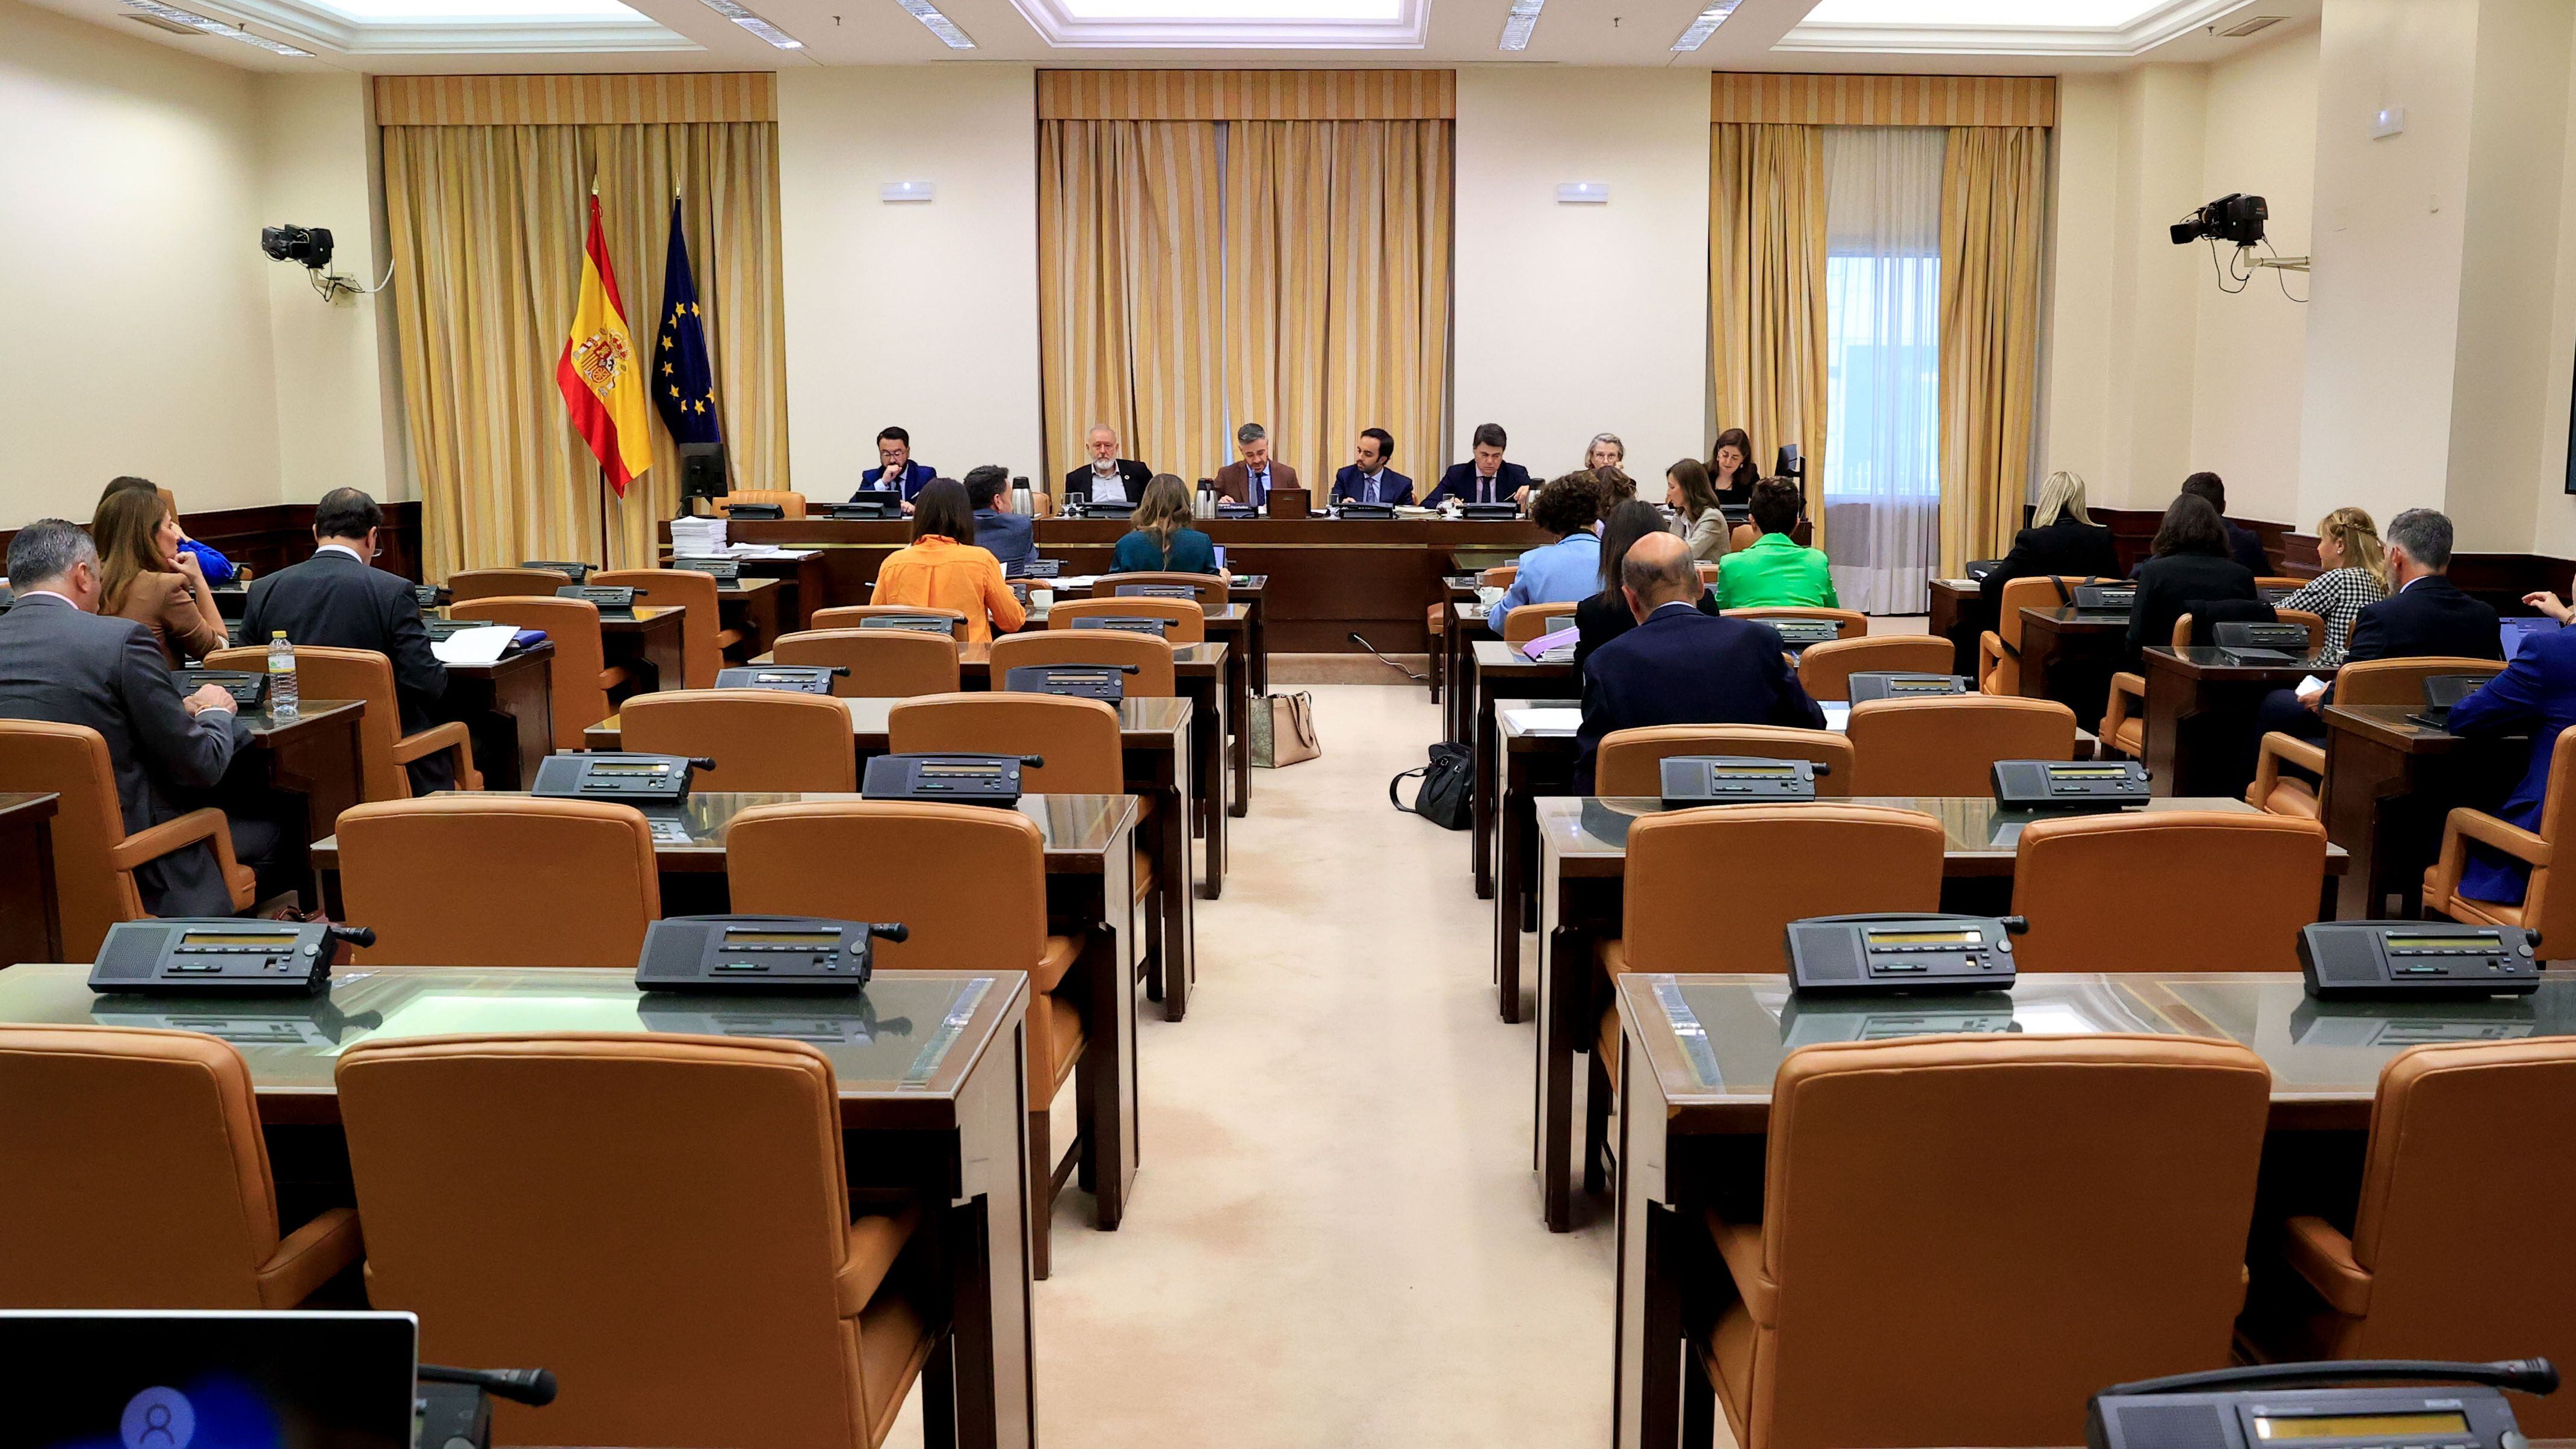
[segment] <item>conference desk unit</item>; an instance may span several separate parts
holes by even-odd
[[[537,762],[553,751],[551,671],[555,650],[551,640],[523,649],[517,649],[488,664],[453,664],[445,666],[449,685],[440,707],[443,717],[466,724],[477,768],[490,789],[522,789],[533,783]]]
[[[1927,633],[1948,639],[1953,645],[1953,672],[1972,680],[1976,678],[1981,635],[1994,626],[1993,611],[1975,580],[1935,579],[1929,581]]]
[[[2272,1073],[2264,1180],[2303,1176],[2301,1147],[2319,1132],[2366,1135],[2381,1070],[2402,1050],[2429,1041],[2484,1041],[2576,1033],[2576,975],[2547,973],[2537,995],[2512,1000],[2319,1002],[2308,999],[2299,972],[2170,973],[2024,975],[2012,990],[1962,998],[1794,1000],[1782,975],[1624,975],[1615,992],[1620,1027],[1614,1443],[1624,1449],[1671,1449],[1679,1443],[1683,1377],[1696,1371],[1682,1337],[1692,1274],[1725,1273],[1698,1244],[1714,1182],[1732,1193],[1760,1183],[1773,1084],[1784,1057],[1802,1045],[1958,1032],[2137,1033],[2233,1040],[2255,1051]],[[2081,1403],[2068,1405],[2069,1427],[2081,1423]]]
[[[87,989],[88,965],[33,964],[0,971],[0,1024],[163,1028],[213,1034],[240,1052],[279,1179],[335,1207],[355,1204],[333,1075],[340,1054],[357,1043],[465,1033],[561,1032],[783,1038],[815,1046],[832,1065],[852,1185],[907,1193],[921,1205],[949,1308],[955,1414],[955,1444],[1025,1449],[1036,1444],[1030,1242],[1025,1225],[1034,1190],[1021,1085],[1028,978],[1020,972],[885,971],[858,994],[836,998],[684,997],[638,992],[629,973],[591,969],[390,967],[341,969],[325,997],[246,1000],[95,995]],[[600,1203],[600,1211],[634,1211],[640,1204]]]
[[[332,836],[340,812],[364,801],[360,725],[367,705],[353,701],[304,700],[295,719],[281,721],[265,708],[241,712],[248,740],[227,770],[224,789],[248,800],[268,796],[286,808],[274,817],[282,833],[272,867],[301,888],[311,881],[309,852],[312,843]]]
[[[2067,608],[2025,607],[2022,611],[2023,644],[2020,659],[2020,693],[2023,697],[2053,699],[2073,709],[2080,729],[2097,730],[2107,702],[2110,676],[2122,668],[2127,656],[2127,613],[2091,612]]]
[[[53,793],[0,792],[0,970],[23,961],[51,961],[62,955],[59,899],[53,870],[52,821],[59,809],[59,797]]]
[[[2493,810],[2522,774],[2527,757],[2525,741],[2472,739],[2412,720],[2416,707],[2327,705],[2320,711],[2328,731],[2319,815],[2333,844],[2349,852],[2354,865],[2338,884],[2337,916],[2349,919],[2376,918],[2387,895],[2402,896],[2405,913],[2412,914],[2420,904],[2423,874],[2437,859],[2447,814],[2458,805]]]

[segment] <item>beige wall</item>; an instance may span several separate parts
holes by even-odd
[[[1510,456],[1542,476],[1580,466],[1586,442],[1601,430],[1623,436],[1633,474],[1659,499],[1664,465],[1707,449],[1699,430],[1707,405],[1707,270],[1709,95],[1706,73],[1516,67],[1465,67],[1459,72],[1457,108],[1455,294],[1450,460],[1463,459],[1476,424],[1497,421],[1512,435]],[[1612,197],[1607,205],[1562,205],[1554,197],[1558,182],[1607,181]]]
[[[1042,477],[1036,281],[1037,183],[1033,69],[1022,65],[790,70],[779,75],[780,154],[791,460],[796,486],[817,497],[846,495],[875,461],[874,434],[889,423],[908,428],[918,456],[954,478],[985,462]],[[935,182],[933,202],[885,203],[879,184],[900,179]]]

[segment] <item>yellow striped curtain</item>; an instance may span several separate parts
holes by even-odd
[[[1946,142],[1940,248],[1940,577],[1958,577],[1968,559],[1997,557],[2007,550],[2018,528],[2030,477],[2041,297],[2041,255],[2047,206],[2048,132],[2043,127],[1983,127],[1952,128]]]
[[[1796,442],[1805,458],[1805,487],[1815,547],[1825,548],[1823,484],[1827,389],[1825,280],[1827,241],[1822,131],[1814,126],[1728,123],[1713,126],[1710,242],[1712,349],[1717,426],[1745,428],[1759,453],[1753,465],[1767,472],[1779,445]]]

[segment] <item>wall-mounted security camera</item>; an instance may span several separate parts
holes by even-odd
[[[2174,245],[2186,245],[2205,238],[2232,242],[2239,246],[2253,246],[2263,243],[2268,210],[2264,197],[2233,193],[2206,204],[2169,228]]]
[[[334,239],[330,229],[289,224],[263,227],[260,248],[271,259],[296,263],[306,267],[313,290],[327,302],[335,302],[342,296],[364,296],[380,292],[390,283],[390,265],[385,280],[372,289],[362,286],[359,279],[341,276],[327,271],[334,254]]]

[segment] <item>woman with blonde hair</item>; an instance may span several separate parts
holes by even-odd
[[[196,557],[180,547],[183,536],[171,507],[156,491],[133,488],[112,491],[101,501],[90,527],[99,552],[103,587],[98,611],[146,624],[172,668],[228,645],[228,631]]]
[[[2010,552],[1981,582],[1981,591],[1989,606],[1999,606],[2003,586],[2014,578],[2057,576],[2112,579],[2121,576],[2117,553],[2109,528],[2093,524],[2087,511],[2084,480],[2074,472],[2061,470],[2050,474],[2040,489],[2029,527],[2020,531]]]
[[[2319,614],[2325,622],[2325,646],[2316,659],[2320,668],[2339,667],[2347,651],[2351,629],[2361,609],[2388,596],[2389,582],[2385,550],[2371,515],[2362,509],[2347,507],[2330,512],[2318,525],[2316,546],[2321,572],[2275,607]]]
[[[1120,540],[1114,553],[1112,572],[1176,572],[1220,574],[1210,537],[1204,532],[1188,526],[1193,517],[1191,496],[1187,487],[1177,475],[1157,474],[1149,481],[1131,519],[1133,530]]]

